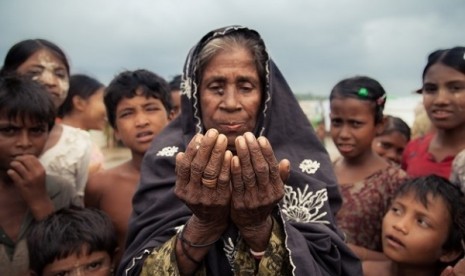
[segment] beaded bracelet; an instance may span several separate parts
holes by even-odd
[[[261,251],[259,252],[254,251],[251,249],[249,249],[249,250],[251,254],[256,260],[260,260],[265,254],[265,251]]]

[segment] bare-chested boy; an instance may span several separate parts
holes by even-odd
[[[172,118],[170,92],[168,84],[164,79],[147,70],[138,70],[134,71],[126,71],[116,76],[105,90],[104,100],[109,122],[113,128],[117,139],[121,140],[124,145],[130,149],[132,157],[129,161],[115,167],[96,173],[89,178],[85,192],[85,205],[101,209],[109,215],[115,226],[118,237],[119,253],[116,259],[117,263],[124,249],[128,220],[132,211],[132,198],[138,184],[140,176],[140,168],[143,156],[148,149],[151,142]]]

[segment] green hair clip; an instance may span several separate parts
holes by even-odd
[[[364,97],[364,98],[368,96],[368,90],[366,88],[362,87],[363,88],[360,88],[358,92],[358,96],[363,97]]]

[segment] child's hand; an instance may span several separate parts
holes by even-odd
[[[454,267],[449,266],[442,272],[440,276],[465,276],[465,259],[461,259]]]
[[[10,164],[10,168],[7,172],[10,177],[20,192],[24,200],[28,205],[36,219],[40,219],[49,214],[51,207],[53,212],[53,205],[47,193],[45,185],[46,174],[44,168],[36,156],[30,155],[22,155],[16,157]]]

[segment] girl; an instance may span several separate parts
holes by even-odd
[[[381,224],[382,218],[388,206],[392,194],[405,178],[406,174],[396,166],[391,164],[372,150],[372,142],[375,136],[383,131],[383,109],[385,104],[386,94],[383,88],[376,80],[363,76],[341,80],[332,90],[330,96],[330,115],[331,125],[330,132],[335,145],[342,156],[335,160],[333,164],[343,199],[343,205],[336,217],[339,226],[346,233],[346,240],[362,260],[373,259],[377,260],[385,258],[381,251]]]
[[[62,104],[68,92],[69,84],[69,63],[63,51],[56,45],[49,41],[42,39],[32,39],[22,41],[14,45],[8,52],[5,58],[1,74],[16,74],[25,75],[42,84],[52,95],[56,110]],[[49,175],[55,175],[65,179],[76,189],[78,195],[83,196],[85,186],[87,179],[91,148],[91,142],[89,134],[79,129],[61,124],[57,122],[51,130],[50,134],[44,149],[40,157],[40,160]]]
[[[70,85],[67,97],[58,110],[58,116],[62,119],[62,123],[74,127],[88,131],[93,130],[103,131],[106,123],[106,113],[105,106],[103,102],[103,98],[105,86],[97,80],[85,75],[79,74],[70,76]],[[97,144],[92,143],[92,153],[89,168],[89,174],[103,169],[104,157],[102,152]]]
[[[465,148],[465,107],[465,47],[456,47],[450,49],[442,50],[438,50],[430,54],[428,58],[428,62],[423,72],[423,86],[421,90],[423,97],[423,104],[435,131],[417,139],[411,141],[407,146],[403,154],[402,167],[410,176],[414,177],[427,175],[433,173],[448,179],[451,173],[451,164],[456,154]]]
[[[410,127],[401,119],[397,117],[386,115],[385,118],[385,124],[384,129],[381,134],[377,135],[374,139],[372,145],[373,150],[379,155],[383,157],[389,161],[394,163],[400,165],[402,157],[402,154],[406,146],[410,139],[411,135]]]

